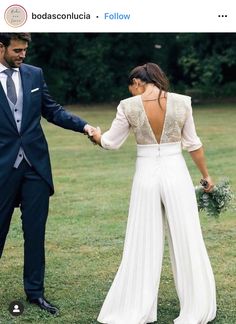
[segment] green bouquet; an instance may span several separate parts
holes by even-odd
[[[231,189],[228,179],[222,179],[218,184],[214,186],[214,188],[211,192],[207,193],[203,190],[203,186],[199,186],[195,187],[195,190],[197,201],[199,211],[204,210],[208,216],[212,216],[217,217],[221,214],[220,213],[228,209],[231,205],[231,203],[234,197],[234,195]]]

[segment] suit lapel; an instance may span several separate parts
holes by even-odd
[[[10,107],[6,96],[3,88],[1,82],[0,83],[0,105],[7,116],[13,127],[17,130],[17,128],[12,112]]]
[[[21,78],[22,83],[23,99],[23,107],[22,118],[21,131],[23,131],[24,127],[26,124],[27,118],[29,114],[30,107],[31,89],[31,76],[30,72],[28,72],[24,66],[23,64],[20,68]]]

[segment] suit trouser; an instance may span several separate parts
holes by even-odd
[[[0,257],[1,257],[6,239],[9,229],[11,220],[15,205],[16,199],[20,199],[20,204],[22,227],[24,238],[24,274],[23,272],[24,288],[27,296],[31,299],[37,298],[43,296],[44,286],[45,258],[44,244],[45,238],[45,229],[48,212],[50,189],[48,184],[36,173],[34,169],[29,166],[27,162],[23,160],[17,169],[13,168],[12,173],[5,185],[0,189]]]

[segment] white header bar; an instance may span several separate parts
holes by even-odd
[[[2,32],[18,32],[22,31],[26,32],[236,32],[236,9],[235,0],[200,0],[196,1],[186,0],[171,1],[165,0],[159,1],[148,0],[144,1],[132,0],[121,0],[117,1],[103,0],[96,0],[76,1],[71,0],[63,1],[49,1],[18,0],[14,1],[4,0],[0,0],[0,24]]]

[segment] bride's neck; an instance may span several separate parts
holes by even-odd
[[[157,87],[153,84],[147,84],[145,88],[145,91],[143,93],[143,97],[156,96],[158,96],[160,91],[158,87]]]

